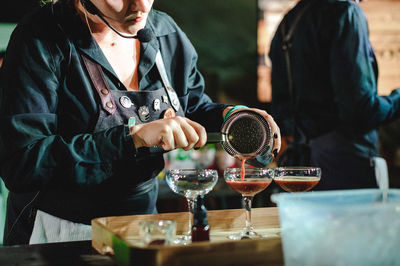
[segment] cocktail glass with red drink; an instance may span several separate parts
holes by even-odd
[[[246,215],[246,221],[245,226],[242,231],[238,234],[229,235],[228,238],[230,239],[237,240],[249,238],[251,239],[258,238],[263,238],[263,236],[255,232],[253,227],[251,223],[251,210],[252,200],[254,196],[262,191],[268,187],[272,181],[273,170],[268,168],[227,168],[224,172],[224,178],[226,182],[232,189],[241,194],[244,204]]]
[[[321,169],[317,167],[279,167],[274,169],[273,180],[284,190],[288,192],[305,192],[310,190],[317,185],[321,178]]]

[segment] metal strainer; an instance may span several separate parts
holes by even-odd
[[[221,132],[215,133],[207,133],[208,143],[219,143],[220,141],[225,151],[232,156],[240,158],[249,159],[264,154],[268,154],[271,152],[272,146],[271,130],[268,122],[263,116],[254,111],[248,110],[241,110],[230,115],[226,121],[222,124]]]

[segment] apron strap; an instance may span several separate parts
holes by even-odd
[[[157,68],[159,72],[165,89],[167,93],[169,99],[172,106],[176,112],[178,111],[180,107],[180,103],[177,95],[175,91],[172,87],[167,76],[163,60],[160,51],[158,49],[155,60]]]
[[[112,96],[110,92],[110,89],[107,82],[106,81],[102,70],[100,65],[94,62],[88,58],[84,55],[82,55],[83,61],[85,65],[94,86],[100,98],[103,108],[111,115],[115,113],[116,109],[116,105]]]
[[[114,114],[116,110],[116,105],[112,96],[111,95],[109,87],[106,81],[102,70],[100,65],[94,62],[88,58],[84,55],[82,55],[83,61],[85,65],[94,86],[101,100],[102,105],[104,109],[110,114]],[[177,95],[175,91],[172,87],[167,76],[163,60],[161,54],[159,49],[156,55],[156,65],[162,80],[164,88],[167,93],[170,102],[176,113],[180,107],[180,103]]]
[[[297,123],[297,115],[296,117],[298,106],[298,97],[295,95],[300,95],[300,91],[295,94],[295,89],[293,83],[293,76],[290,57],[290,50],[292,46],[292,36],[295,29],[298,23],[305,13],[306,11],[316,0],[310,0],[303,5],[299,10],[291,25],[288,25],[287,20],[287,13],[281,23],[280,30],[282,41],[282,50],[284,54],[289,94],[290,99],[292,103],[293,109],[291,118],[293,123],[293,130],[292,134],[294,143],[308,143],[308,139],[303,129],[300,128]]]

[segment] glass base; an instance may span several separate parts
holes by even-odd
[[[175,240],[173,242],[174,245],[187,245],[191,243],[191,235],[177,235],[175,238]]]
[[[254,239],[258,239],[265,238],[265,237],[253,231],[242,231],[241,233],[237,234],[233,234],[228,236],[229,239],[234,240]]]

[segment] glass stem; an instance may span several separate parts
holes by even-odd
[[[192,223],[194,215],[195,208],[196,198],[187,198],[187,200],[189,212],[188,228],[187,235],[191,236],[192,227]]]
[[[252,225],[251,222],[251,209],[253,196],[243,196],[244,205],[246,212],[246,220],[245,231],[248,233],[253,231]]]

